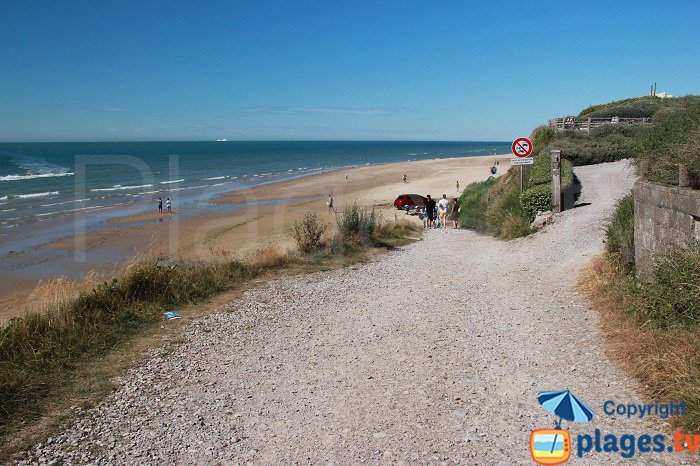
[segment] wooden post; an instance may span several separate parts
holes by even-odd
[[[591,130],[591,117],[588,117],[587,122],[588,133],[590,136]]]
[[[690,181],[687,168],[685,165],[679,165],[679,179],[678,183],[679,187],[687,187],[690,185]]]
[[[561,180],[561,150],[550,150],[551,160],[552,182],[552,212],[558,213],[564,210],[562,203]]]

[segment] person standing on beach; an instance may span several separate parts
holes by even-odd
[[[456,185],[456,189],[457,193],[459,193],[459,189],[460,185],[459,186],[459,182],[457,179]]]
[[[440,223],[442,228],[447,228],[447,211],[449,206],[449,202],[446,197],[446,194],[443,194],[442,199],[439,201],[438,206]]]
[[[458,198],[454,198],[453,200],[451,214],[451,220],[452,218],[454,228],[457,229],[458,227],[459,216],[460,210],[460,204]]]
[[[407,181],[407,176],[405,173],[402,177],[402,180],[405,184]]]
[[[331,194],[329,194],[327,204],[329,212],[332,212],[333,210],[333,198]]]
[[[158,210],[161,215],[163,211],[163,204],[162,197],[159,197],[158,200]]]
[[[432,199],[430,195],[427,195],[427,200],[425,204],[426,206],[427,224],[428,228],[434,227],[435,215],[435,210],[436,202]]]
[[[170,198],[168,197],[166,200],[166,204],[167,212],[171,214],[172,212],[172,207]]]

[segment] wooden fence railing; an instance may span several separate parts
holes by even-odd
[[[564,118],[557,118],[549,120],[548,126],[558,131],[569,130],[575,130],[587,132],[598,127],[609,124],[619,124],[623,125],[638,124],[650,124],[653,120],[650,118],[623,118],[619,117],[603,118],[583,118],[568,117]]]

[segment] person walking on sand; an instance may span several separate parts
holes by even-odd
[[[458,224],[460,211],[460,204],[458,198],[454,198],[453,200],[451,214],[451,220],[452,218],[454,228],[456,229],[458,228]]]
[[[163,211],[163,202],[162,197],[159,197],[158,200],[158,210],[161,215]]]
[[[459,189],[460,185],[459,186],[459,182],[457,179],[456,185],[456,189],[457,193],[459,193]]]
[[[407,181],[407,176],[405,173],[402,177],[402,180],[405,184]]]
[[[425,204],[426,206],[427,224],[428,228],[434,227],[435,215],[435,210],[436,202],[432,199],[430,195],[427,195],[427,200]]]
[[[446,194],[443,194],[442,199],[438,203],[438,208],[439,214],[440,224],[442,228],[447,228],[447,213],[449,205],[449,202],[446,197]]]
[[[329,194],[327,204],[329,212],[332,212],[333,210],[333,198],[331,194]]]
[[[172,212],[172,206],[170,198],[168,197],[166,200],[166,205],[167,211],[170,215]]]

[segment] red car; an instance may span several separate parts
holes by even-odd
[[[403,210],[407,208],[414,208],[417,206],[423,206],[426,204],[427,198],[417,194],[403,194],[398,196],[394,202],[394,206],[398,209]]]

